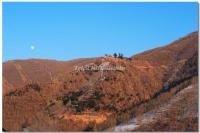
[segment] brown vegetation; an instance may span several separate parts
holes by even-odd
[[[143,124],[139,127],[134,130],[135,131],[198,131],[198,77],[194,78],[189,81],[191,83],[188,85],[192,85],[192,88],[187,88],[191,90],[184,90],[189,92],[185,93],[182,93],[181,97],[176,100],[175,102],[171,103],[171,105],[168,110],[165,110],[160,113],[159,117],[158,117],[151,122],[150,122],[147,124]],[[176,88],[174,88],[175,92],[181,88],[182,88],[188,84],[188,82],[186,83],[182,83],[184,84],[180,86]],[[162,93],[161,96],[162,97],[168,101],[169,97],[162,96]],[[155,106],[158,103],[155,103],[155,105],[153,101],[154,107],[156,113],[156,107],[159,105]],[[161,102],[163,103],[158,102],[161,103],[158,105],[167,104],[167,102]],[[157,101],[161,100],[159,99],[155,100]]]

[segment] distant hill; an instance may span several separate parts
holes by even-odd
[[[32,82],[51,82],[51,80],[54,80],[59,79],[59,76],[62,75],[66,74],[71,71],[73,70],[75,65],[83,65],[91,62],[95,60],[93,59],[78,59],[70,61],[62,61],[50,60],[34,59],[31,59],[27,60],[18,60],[8,61],[4,63],[3,64],[3,77],[4,93],[11,90],[22,87],[26,84]]]

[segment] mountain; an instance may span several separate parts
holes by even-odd
[[[129,119],[134,115],[135,109],[143,104],[147,104],[152,100],[157,99],[161,95],[172,90],[183,83],[189,85],[194,77],[198,77],[198,32],[194,32],[166,46],[150,50],[136,55],[129,58],[116,58],[108,56],[89,59],[79,59],[66,62],[47,60],[34,59],[26,60],[16,60],[3,63],[3,129],[9,131],[89,131],[93,130],[100,131],[115,125]],[[177,92],[183,89],[179,87],[176,91]]]
[[[198,45],[198,32],[194,32],[184,37],[179,39],[166,46],[146,51],[140,54],[134,55],[132,58],[132,59],[137,60],[143,60],[157,63],[161,65],[171,65],[185,59],[191,58],[196,51],[197,53]]]
[[[27,60],[18,60],[8,61],[4,63],[3,64],[3,77],[4,93],[6,93],[8,91],[22,87],[26,84],[32,82],[50,82],[53,80],[58,80],[60,75],[64,75],[74,69],[73,67],[76,65],[84,65],[88,63],[90,63],[95,59],[78,59],[66,62],[64,61],[49,60],[35,59],[29,59]]]

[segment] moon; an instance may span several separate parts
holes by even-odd
[[[30,48],[31,50],[35,50],[35,46],[33,45],[31,45]]]

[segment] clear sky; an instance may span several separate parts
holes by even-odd
[[[19,3],[3,2],[3,61],[18,59],[38,58],[62,60],[69,60],[77,58],[81,58],[102,56],[106,54],[113,54],[114,52],[121,53],[128,57],[143,51],[165,45],[181,37],[198,30],[198,3],[119,3],[66,3],[41,3]]]

